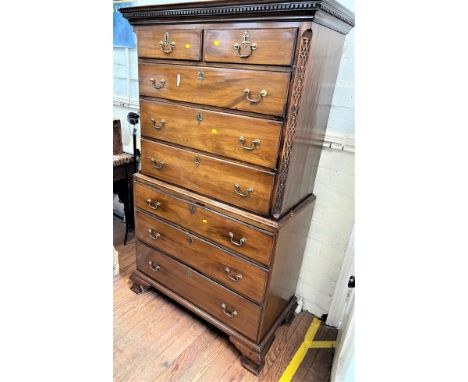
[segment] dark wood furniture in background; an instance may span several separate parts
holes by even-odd
[[[243,355],[242,364],[255,374],[259,373],[278,326],[293,319],[296,305],[295,292],[315,200],[313,189],[345,36],[354,24],[354,15],[335,1],[219,1],[124,8],[119,9],[134,27],[138,40],[142,138],[141,172],[134,177],[137,248],[137,270],[132,274],[133,290],[138,293],[151,286],[183,305],[223,331]]]
[[[125,224],[126,228],[125,233],[124,244],[126,244],[129,229],[134,227],[134,214],[133,191],[133,175],[135,172],[135,159],[134,155],[125,153],[123,151],[121,131],[121,124],[119,119],[114,118],[113,121],[113,193],[118,195],[119,199],[124,205]]]
[[[119,119],[115,118],[113,120],[113,155],[120,154],[123,152],[123,148],[121,130],[121,124]]]

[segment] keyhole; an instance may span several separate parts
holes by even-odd
[[[190,215],[191,213],[192,215],[196,213],[196,209],[195,207],[190,205],[188,208],[189,208]]]
[[[196,118],[198,123],[198,127],[200,127],[200,123],[203,121],[203,117],[202,113],[197,113],[197,114]]]

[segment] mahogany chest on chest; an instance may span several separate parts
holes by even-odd
[[[354,24],[354,15],[334,1],[217,1],[124,8],[120,10],[134,27],[138,43],[141,126],[141,169],[134,179],[134,190],[137,248],[137,270],[132,274],[133,290],[138,293],[150,286],[165,294],[223,331],[242,354],[242,364],[256,375],[263,368],[265,355],[280,325],[293,319],[296,305],[295,291],[315,201],[313,190],[345,36]]]

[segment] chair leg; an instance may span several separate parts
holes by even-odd
[[[125,246],[127,241],[129,226],[129,207],[128,194],[125,199],[126,199],[124,203],[124,211],[125,225],[125,229],[124,246]]]
[[[129,227],[129,223],[127,219],[126,218],[125,227],[126,225],[125,233],[124,242],[124,246],[126,245],[128,233]]]

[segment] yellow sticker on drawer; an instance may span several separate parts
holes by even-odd
[[[190,44],[186,43],[185,46],[186,49],[188,49],[192,46]]]
[[[219,46],[219,41],[218,40],[214,40],[213,45],[215,46]]]
[[[218,130],[216,129],[211,129],[211,133],[213,134],[217,134],[218,132]]]

